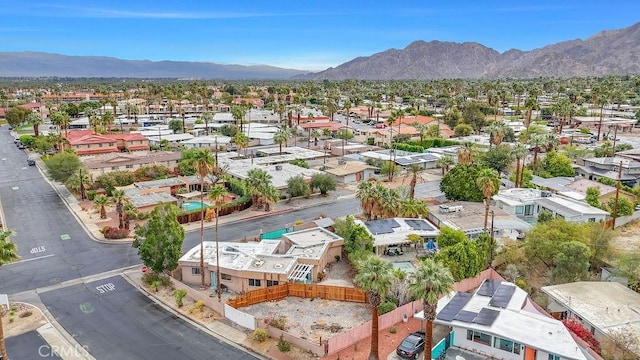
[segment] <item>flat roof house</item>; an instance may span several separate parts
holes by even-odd
[[[392,218],[390,219],[381,219],[362,222],[361,220],[353,220],[357,224],[364,225],[367,230],[374,238],[374,252],[378,255],[382,255],[389,246],[394,245],[407,245],[411,243],[406,237],[411,234],[417,234],[425,240],[425,244],[429,240],[434,240],[440,233],[436,226],[425,219],[415,218]]]
[[[640,294],[617,282],[584,281],[541,287],[540,290],[550,298],[547,309],[552,315],[558,318],[575,318],[582,322],[584,328],[589,330],[600,342],[609,336],[617,337],[632,336],[636,338],[640,332]],[[640,343],[632,341],[626,344],[630,346],[628,350],[632,351],[640,358]]]
[[[486,279],[474,293],[462,292],[452,293],[438,301],[435,324],[449,327],[453,333],[451,346],[489,358],[514,360],[518,359],[531,360],[565,359],[578,360],[588,359],[574,340],[569,331],[560,321],[541,313],[532,305],[525,291],[511,283],[499,280]],[[418,312],[415,317],[424,320],[424,312]]]
[[[283,234],[280,239],[264,239],[259,242],[219,242],[217,247],[215,242],[208,241],[204,242],[204,258],[207,284],[213,289],[217,289],[216,281],[217,277],[216,269],[219,261],[221,284],[224,288],[240,293],[290,282],[310,283],[318,280],[318,274],[322,272],[327,264],[336,261],[336,256],[340,256],[344,240],[339,236],[325,229],[317,227]],[[200,246],[198,245],[186,252],[179,260],[183,282],[194,283],[200,283]]]

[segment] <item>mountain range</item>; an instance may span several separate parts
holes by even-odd
[[[502,53],[475,42],[460,43],[435,41],[415,41],[403,49],[391,49],[365,57],[359,57],[336,67],[313,73],[264,65],[251,66],[237,65],[227,65],[205,62],[126,60],[109,57],[73,56],[34,52],[0,52],[0,77],[105,77],[128,78],[185,78],[230,80],[247,79],[278,79],[325,80],[359,79],[368,80],[467,78],[494,78],[507,77],[514,78],[603,76],[617,74],[640,74],[640,22],[629,27],[617,30],[602,31],[584,40],[579,39],[561,42],[529,51],[513,49]]]

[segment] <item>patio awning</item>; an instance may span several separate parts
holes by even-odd
[[[201,192],[199,191],[194,191],[186,193],[179,194],[181,193],[177,193],[176,196],[182,198],[186,199],[197,198],[195,197],[199,198],[201,194]]]
[[[297,264],[295,268],[292,273],[287,277],[291,281],[298,281],[303,282],[308,280],[307,276],[311,273],[313,269],[313,265],[305,264]]]

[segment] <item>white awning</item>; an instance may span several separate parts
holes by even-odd
[[[313,265],[305,264],[297,264],[295,269],[293,271],[287,278],[291,281],[295,281],[304,282],[308,280],[307,276],[311,273],[314,267]]]

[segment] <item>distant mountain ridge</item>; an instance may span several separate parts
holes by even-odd
[[[508,77],[517,78],[602,76],[616,74],[640,74],[640,22],[627,28],[600,32],[585,40],[574,40],[557,43],[529,51],[512,49],[501,54],[495,50],[474,42],[459,43],[434,41],[415,41],[402,50],[391,49],[366,57],[358,57],[337,67],[296,77],[300,79],[328,80],[336,80],[352,78],[370,80],[416,79],[467,78],[491,78]]]
[[[527,51],[512,49],[502,53],[475,42],[460,43],[435,41],[416,41],[401,50],[391,49],[365,57],[359,57],[336,67],[313,73],[264,65],[249,66],[237,65],[226,65],[208,62],[124,60],[111,57],[89,56],[70,56],[37,52],[0,52],[0,77],[102,77],[131,78],[184,78],[229,80],[252,79],[265,79],[284,80],[289,79],[326,80],[360,79],[367,80],[469,78],[496,78],[505,77],[518,78],[603,76],[617,74],[640,74],[640,22],[629,27],[617,30],[602,31],[585,40],[570,40]]]
[[[237,65],[227,65],[205,62],[124,60],[111,57],[89,56],[71,56],[38,52],[0,52],[0,77],[88,77],[145,78],[185,78],[234,80],[243,79],[288,79],[293,76],[306,73],[306,71],[287,69],[264,65],[249,66]]]

